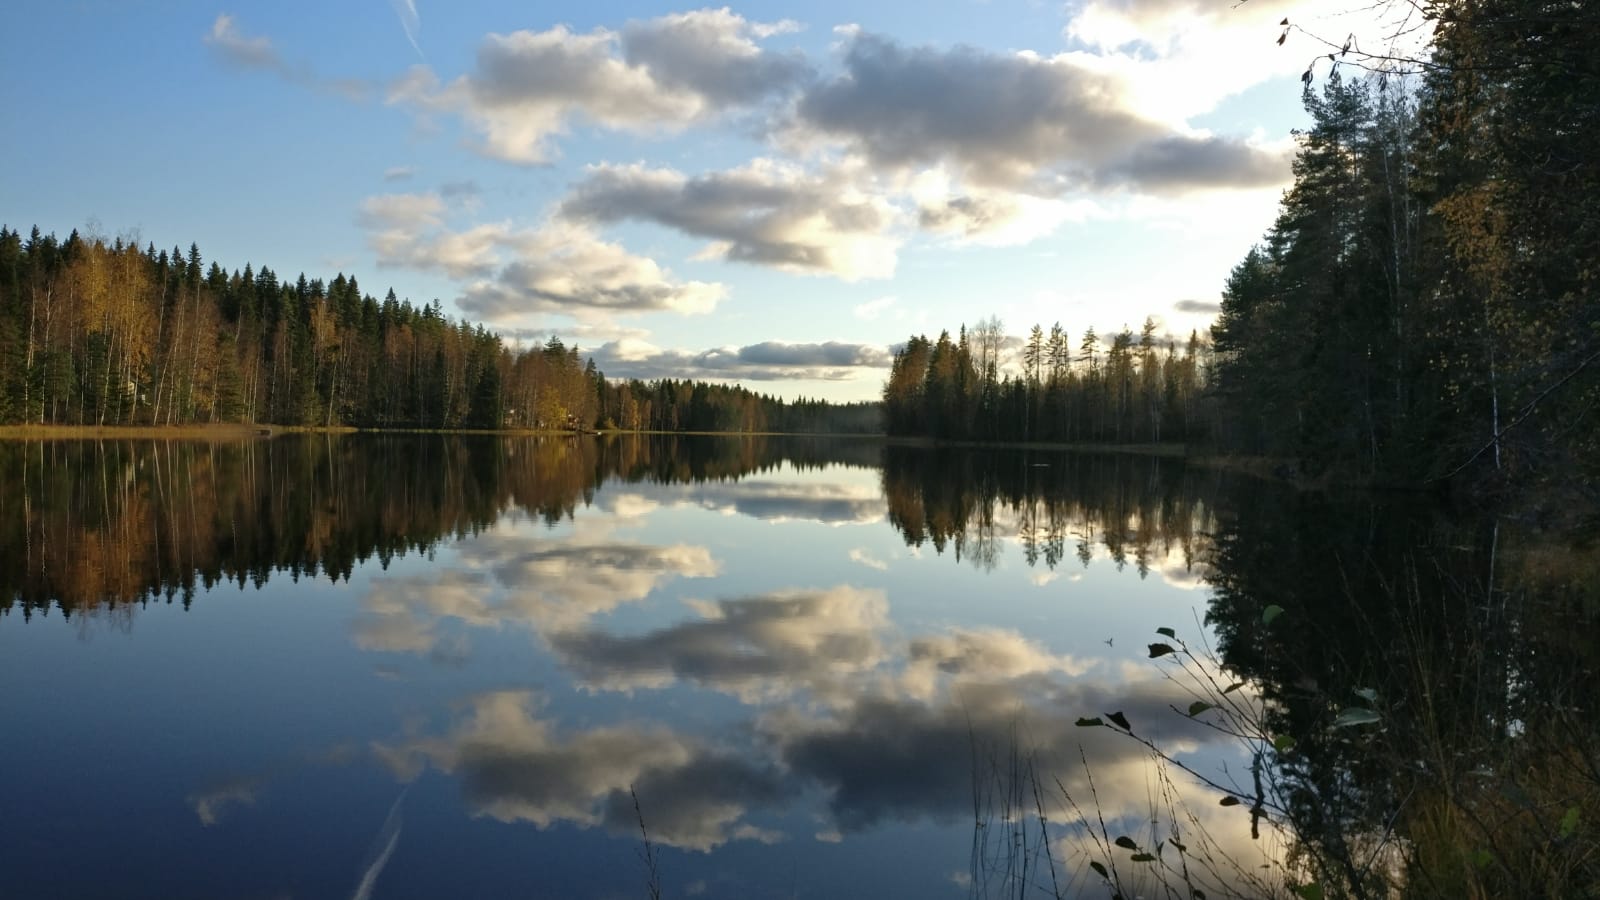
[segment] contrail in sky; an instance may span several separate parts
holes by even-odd
[[[420,17],[414,0],[390,0],[392,6],[408,39],[420,57],[424,57],[417,38],[420,29]]]

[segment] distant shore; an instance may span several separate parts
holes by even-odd
[[[1184,458],[1189,456],[1189,449],[1183,443],[1148,443],[1128,444],[1106,443],[1001,441],[995,442],[945,439],[930,437],[915,437],[897,436],[884,438],[887,443],[897,446],[934,448],[985,449],[1009,449],[1105,453],[1123,453],[1132,455],[1155,456],[1171,458]]]
[[[41,425],[37,424],[0,426],[0,440],[164,439],[204,440],[211,441],[236,441],[249,440],[294,430],[312,430],[237,423],[157,425]]]
[[[530,436],[616,435],[623,434],[722,437],[794,437],[880,440],[891,446],[930,448],[1029,450],[1052,452],[1109,453],[1184,460],[1196,465],[1239,472],[1267,479],[1292,482],[1297,480],[1286,472],[1288,462],[1282,459],[1220,455],[1177,443],[1110,444],[1071,442],[987,442],[863,434],[752,432],[684,432],[603,430],[588,431],[517,429],[436,429],[414,428],[365,429],[348,426],[296,426],[241,423],[158,425],[0,425],[0,440],[183,440],[229,442],[263,439],[290,434],[355,434],[359,433]]]

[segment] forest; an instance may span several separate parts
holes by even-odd
[[[1600,485],[1600,432],[1593,417],[1600,395],[1600,307],[1594,300],[1600,249],[1600,61],[1600,19],[1592,5],[1494,0],[1429,4],[1422,8],[1438,24],[1429,57],[1399,60],[1338,47],[1306,71],[1303,101],[1312,125],[1298,133],[1293,186],[1284,193],[1276,220],[1227,278],[1211,336],[1192,335],[1180,350],[1146,325],[1137,336],[1126,330],[1107,341],[1088,331],[1075,350],[1061,327],[1034,328],[1021,351],[1021,375],[996,373],[1001,334],[993,319],[934,341],[914,335],[898,354],[883,393],[889,432],[988,440],[1197,441],[1226,454],[1272,458],[1297,465],[1300,476],[1414,485],[1467,482],[1478,490],[1506,484],[1561,485],[1593,500]]]
[[[1218,444],[1237,451],[1298,459],[1304,469],[1422,485],[1462,477],[1474,483],[1559,484],[1593,499],[1600,470],[1600,434],[1591,415],[1600,399],[1600,311],[1594,296],[1600,256],[1600,160],[1592,151],[1600,137],[1600,60],[1593,51],[1600,21],[1592,5],[1495,0],[1431,4],[1437,23],[1432,52],[1419,77],[1343,77],[1337,58],[1318,91],[1307,85],[1305,104],[1313,123],[1300,137],[1293,182],[1269,231],[1234,269],[1225,287],[1214,337]]]
[[[1047,332],[1035,324],[1021,348],[1021,376],[1001,370],[1007,341],[1000,322],[993,317],[980,321],[970,333],[964,325],[954,341],[946,331],[933,341],[915,334],[895,356],[883,393],[885,426],[892,435],[927,435],[956,440],[1001,441],[1052,441],[1125,444],[1191,440],[1201,434],[1208,344],[1193,332],[1179,351],[1176,341],[1157,337],[1155,320],[1147,318],[1138,337],[1126,329],[1112,337],[1105,351],[1093,328],[1087,330],[1076,348],[1059,322]]]
[[[195,243],[187,252],[72,232],[66,239],[0,226],[0,424],[67,425],[167,425],[240,422],[361,428],[635,430],[756,432],[765,431],[857,433],[879,431],[877,405],[782,400],[734,386],[684,380],[610,381],[578,349],[555,338],[530,348],[510,344],[493,332],[446,316],[437,300],[421,307],[398,299],[391,288],[381,302],[363,291],[354,277],[281,279],[266,266],[229,272],[215,261],[206,265]]]

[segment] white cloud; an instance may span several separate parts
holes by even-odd
[[[485,223],[454,231],[444,225],[449,208],[441,192],[370,196],[357,215],[380,266],[443,272],[455,279],[468,279],[458,303],[467,314],[496,325],[515,328],[544,313],[584,316],[655,311],[697,314],[711,311],[728,293],[723,285],[697,281],[678,281],[652,259],[631,254],[619,244],[608,242],[584,225],[552,220],[537,228],[518,228],[508,223]],[[475,185],[453,192],[463,203],[475,200]]]
[[[494,278],[472,282],[458,302],[467,313],[492,322],[514,321],[531,313],[550,312],[573,314],[666,311],[682,314],[703,314],[711,311],[728,294],[724,285],[698,281],[678,281],[652,259],[631,254],[620,245],[605,241],[587,227],[554,221],[536,230],[511,233],[502,242],[516,253]]]
[[[852,380],[865,372],[887,371],[891,360],[887,348],[875,345],[832,342],[797,344],[766,342],[740,347],[721,347],[698,351],[660,348],[641,339],[626,338],[600,345],[592,354],[598,366],[610,377],[650,380],[662,378],[693,378],[727,381],[774,381],[799,379],[825,381]]]
[[[577,121],[636,132],[675,131],[785,92],[807,74],[799,57],[767,53],[755,42],[783,28],[759,25],[726,10],[705,10],[628,23],[620,34],[600,28],[582,35],[559,25],[548,30],[488,35],[479,47],[474,71],[445,85],[431,70],[420,66],[390,87],[389,102],[461,116],[481,138],[480,150],[491,157],[518,164],[546,164],[558,155],[550,142]]]
[[[852,548],[848,554],[848,558],[853,562],[878,571],[887,571],[889,567],[887,563],[875,557],[865,550],[860,548]]]
[[[959,244],[1002,246],[1025,244],[1049,235],[1067,221],[1082,222],[1101,209],[1090,199],[1067,200],[975,185],[958,185],[945,167],[933,167],[910,177],[907,189],[917,208],[918,225],[925,231],[947,237]]]
[[[898,297],[891,295],[876,298],[854,307],[853,314],[858,318],[870,321],[878,319],[882,313],[898,302]]]
[[[689,603],[701,617],[641,635],[615,635],[599,629],[574,630],[553,635],[551,645],[585,685],[612,690],[664,687],[682,678],[751,701],[803,691],[826,692],[842,678],[873,670],[886,656],[878,635],[887,627],[887,602],[882,592],[842,586],[822,591],[790,590],[737,599]]]
[[[775,804],[786,792],[781,775],[769,767],[720,753],[692,738],[663,727],[620,725],[568,732],[538,715],[539,700],[527,692],[498,692],[475,697],[468,717],[443,736],[376,745],[376,752],[401,778],[416,778],[427,764],[458,777],[473,814],[507,822],[529,822],[543,829],[562,822],[582,828],[601,826],[613,833],[637,833],[634,797],[649,810],[650,839],[668,846],[707,851],[735,839],[772,842],[780,836],[742,821],[748,807]]]
[[[1151,115],[1130,101],[1126,73],[1085,52],[1044,57],[1031,53],[1001,53],[971,48],[906,47],[881,36],[859,33],[847,39],[841,72],[809,88],[799,101],[790,130],[801,139],[834,141],[885,170],[909,171],[944,165],[964,184],[1050,197],[1071,189],[1129,189],[1158,193],[1280,184],[1288,177],[1286,161],[1239,139],[1210,136]]]
[[[204,39],[206,43],[214,48],[227,60],[241,66],[279,71],[287,71],[285,66],[269,38],[262,36],[247,36],[241,32],[232,15],[220,13],[214,21],[211,29]]]
[[[560,205],[560,216],[574,221],[609,224],[630,220],[652,222],[713,241],[700,257],[758,264],[796,273],[832,275],[847,280],[892,276],[901,239],[893,233],[899,212],[883,198],[859,188],[844,170],[809,171],[796,164],[772,159],[758,159],[741,168],[692,176],[665,167],[595,165]]]
[[[460,554],[471,570],[451,569],[435,575],[375,578],[353,627],[354,641],[362,649],[436,655],[443,646],[455,658],[464,652],[463,640],[453,640],[444,628],[452,622],[479,629],[522,627],[545,633],[576,628],[591,617],[643,599],[670,578],[711,578],[720,568],[705,548],[689,545],[656,546],[618,540],[577,538],[558,543],[492,532],[460,545]]]

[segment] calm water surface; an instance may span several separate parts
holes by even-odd
[[[1249,816],[1187,778],[1174,787],[1139,742],[1075,722],[1119,710],[1146,736],[1202,773],[1237,775],[1250,765],[1235,740],[1179,715],[1192,693],[1145,652],[1160,625],[1197,644],[1222,638],[1245,657],[1260,644],[1259,558],[1305,566],[1318,525],[1239,527],[1240,509],[1296,502],[1168,462],[1130,457],[911,450],[867,442],[292,437],[239,445],[62,442],[0,445],[0,897],[650,897],[750,897],[918,897],[1106,893],[1086,861],[1102,857],[1077,820],[1102,815],[1111,834],[1157,837],[1150,820],[1160,811],[1254,868],[1283,854],[1271,841],[1251,841]]]

